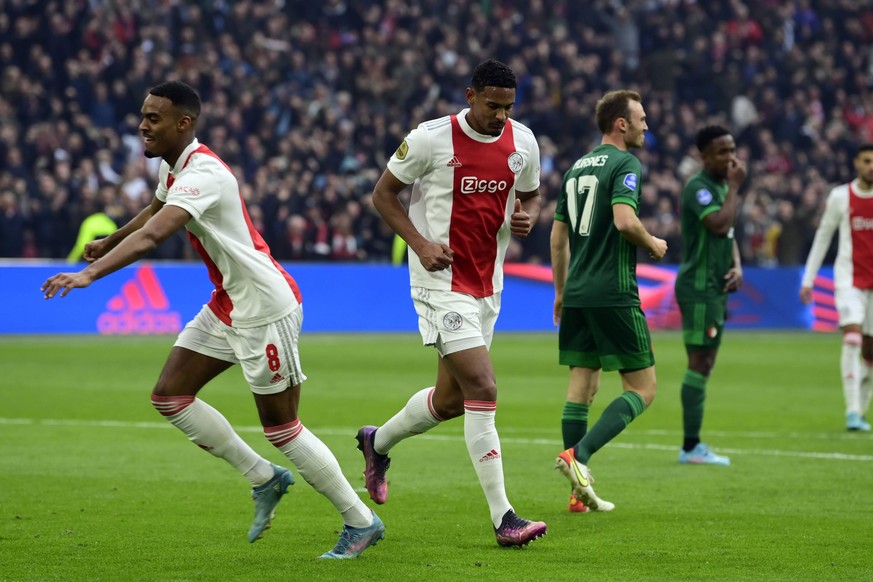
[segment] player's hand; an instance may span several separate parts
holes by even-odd
[[[43,291],[45,299],[51,299],[60,291],[60,297],[65,297],[73,288],[84,288],[88,286],[93,282],[93,278],[83,272],[75,273],[60,273],[47,279],[41,287],[41,291]]]
[[[562,295],[557,295],[554,302],[553,313],[553,322],[556,328],[560,326],[562,309],[563,299]]]
[[[746,165],[743,161],[738,158],[734,157],[730,163],[728,168],[727,177],[728,181],[736,187],[738,187],[745,179],[747,174]]]
[[[806,305],[812,302],[813,295],[813,291],[811,287],[801,287],[800,294],[800,299],[802,303]]]
[[[453,252],[449,245],[432,243],[428,243],[416,252],[420,262],[425,269],[432,272],[443,270],[451,266],[453,259]]]
[[[724,291],[728,293],[736,292],[741,287],[743,280],[743,276],[742,269],[736,268],[731,268],[724,277],[725,281]]]
[[[660,238],[652,236],[654,243],[654,248],[649,249],[649,255],[653,260],[658,261],[662,259],[666,253],[667,249],[667,242]]]
[[[87,262],[92,263],[106,254],[109,249],[106,243],[106,238],[92,241],[86,244],[83,253],[83,257]]]
[[[532,228],[531,218],[529,214],[522,209],[522,202],[518,199],[516,199],[513,213],[511,214],[510,221],[510,229],[512,234],[518,238],[523,239],[527,237]]]

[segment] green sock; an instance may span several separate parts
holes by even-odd
[[[681,389],[681,400],[683,411],[683,428],[684,434],[683,449],[689,452],[700,440],[700,432],[703,418],[707,376],[691,370],[686,370]]]
[[[562,433],[564,448],[568,449],[574,446],[585,436],[587,429],[589,410],[589,405],[566,401],[564,406],[561,421]]]
[[[622,431],[625,427],[645,410],[645,405],[641,396],[634,391],[625,391],[622,395],[611,402],[605,409],[596,423],[575,448],[576,459],[586,465],[590,457]]]

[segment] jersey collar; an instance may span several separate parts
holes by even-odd
[[[470,108],[464,108],[456,117],[460,127],[465,134],[472,139],[484,143],[492,143],[498,141],[501,137],[506,128],[505,126],[500,135],[494,136],[483,135],[475,131],[469,124],[466,119],[466,114],[469,112]],[[507,120],[507,124],[512,121]]]
[[[182,171],[186,165],[192,153],[200,147],[199,141],[195,137],[190,144],[183,150],[175,164],[170,170],[171,174],[175,175]]]

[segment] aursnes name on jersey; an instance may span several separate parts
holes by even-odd
[[[601,167],[605,165],[609,157],[608,155],[597,155],[599,156],[585,157],[580,159],[574,164],[573,169],[578,169],[588,167]]]

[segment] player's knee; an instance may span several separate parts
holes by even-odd
[[[456,418],[463,415],[464,411],[463,402],[459,405],[454,404],[449,406],[439,407],[435,405],[434,410],[441,419],[446,420]]]
[[[707,377],[710,375],[714,366],[716,357],[714,352],[704,352],[702,351],[691,355],[689,359],[688,368],[692,371]]]
[[[497,400],[497,389],[496,382],[492,381],[486,381],[471,383],[466,386],[464,392],[464,398],[467,400],[473,400],[490,402]]]
[[[638,391],[643,400],[647,409],[651,405],[656,395],[656,387],[654,383],[651,386]]]
[[[623,382],[626,390],[630,390],[636,393],[642,398],[644,405],[648,408],[654,400],[656,393],[656,380],[653,370],[651,374],[645,377],[638,377],[630,379],[626,376],[623,376]]]
[[[167,397],[175,395],[175,392],[171,382],[162,374],[153,388],[152,392],[153,402],[154,400],[154,396]]]
[[[195,398],[194,396],[168,396],[159,394],[153,391],[151,395],[151,404],[159,413],[165,417],[172,417],[178,414],[192,404]]]
[[[700,374],[705,377],[710,377],[711,373],[714,366],[714,359],[708,359],[701,362],[694,371]]]
[[[447,420],[461,416],[464,412],[464,399],[461,394],[443,395],[438,395],[436,392],[432,400],[432,405],[437,415],[443,420]]]
[[[196,396],[196,391],[192,391],[182,382],[174,381],[172,375],[162,374],[153,388],[151,395],[151,402],[157,409],[157,403],[171,401],[185,402],[189,403],[193,401]]]

